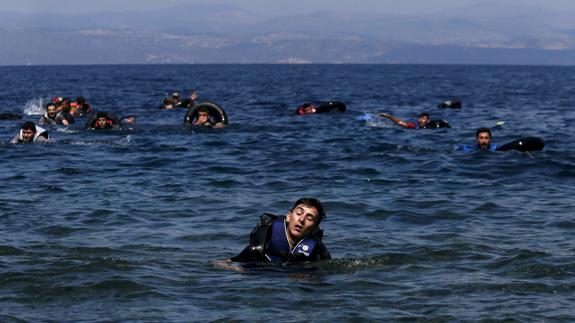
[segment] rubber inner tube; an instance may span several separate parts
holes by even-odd
[[[228,124],[228,118],[226,113],[220,105],[214,102],[210,101],[203,101],[189,109],[186,113],[184,119],[184,127],[193,126],[193,121],[198,117],[198,113],[201,108],[206,109],[208,113],[210,120],[215,124],[221,123],[224,124]]]
[[[507,143],[497,147],[496,151],[500,151],[517,150],[522,152],[531,151],[539,151],[543,149],[545,145],[543,139],[536,137],[525,137]]]
[[[322,103],[317,106],[317,112],[315,113],[323,113],[340,112],[344,113],[347,109],[346,105],[342,102],[336,101],[331,101],[323,103]]]

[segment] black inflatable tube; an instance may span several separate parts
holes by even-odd
[[[442,119],[438,119],[440,120],[432,120],[427,124],[425,128],[451,128],[451,127],[448,122]]]
[[[331,101],[323,103],[322,103],[318,105],[317,109],[317,113],[322,113],[341,112],[345,112],[347,108],[345,104],[343,102],[335,101]]]
[[[228,118],[226,113],[220,105],[214,102],[210,101],[203,101],[196,105],[195,105],[187,111],[184,120],[184,127],[187,127],[193,125],[193,120],[197,118],[198,112],[200,108],[205,108],[208,112],[209,115],[214,121],[216,123],[228,124]]]
[[[501,151],[516,150],[523,152],[530,151],[539,151],[543,149],[545,145],[543,139],[536,137],[524,137],[526,138],[521,138],[517,140],[512,141],[502,145],[496,148],[497,151]]]
[[[17,120],[22,119],[22,116],[20,115],[9,113],[4,113],[0,114],[0,120]]]

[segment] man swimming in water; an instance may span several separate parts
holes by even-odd
[[[296,113],[296,114],[300,115],[313,114],[319,112],[317,111],[317,107],[315,104],[311,103],[306,103],[297,108]]]
[[[427,112],[423,112],[418,115],[417,123],[411,122],[406,122],[394,116],[387,113],[380,113],[379,116],[384,117],[389,119],[398,125],[406,128],[413,129],[439,128],[445,127],[450,128],[449,124],[444,120],[430,120],[430,116]]]
[[[220,128],[224,127],[224,124],[220,122],[216,122],[210,117],[208,109],[201,106],[198,110],[197,117],[192,121],[192,125],[211,128],[212,127],[216,128]]]
[[[301,198],[295,202],[286,216],[278,216],[265,213],[261,217],[261,222],[250,232],[250,244],[237,256],[215,263],[222,267],[237,270],[241,268],[230,265],[231,262],[272,264],[277,263],[286,263],[315,261],[331,259],[330,253],[322,242],[323,232],[319,226],[322,220],[326,215],[322,204],[317,198]]]
[[[87,121],[85,127],[86,130],[122,130],[120,123],[120,121],[116,115],[112,113],[102,111],[98,111],[91,116]]]
[[[456,146],[456,150],[460,150],[464,152],[471,152],[481,150],[485,150],[496,151],[498,147],[498,144],[492,143],[492,135],[490,129],[485,127],[477,129],[475,139],[476,142],[475,145],[468,145],[470,144],[460,145]]]
[[[58,113],[56,105],[52,103],[48,103],[46,107],[46,111],[43,115],[38,122],[39,125],[62,125],[67,126],[74,122],[74,118],[69,112],[70,107],[66,107]]]
[[[193,90],[190,94],[188,98],[189,99],[185,99],[178,102],[176,106],[178,107],[191,108],[195,105],[195,101],[199,96],[197,91]]]
[[[48,142],[48,132],[44,129],[36,125],[30,121],[26,121],[22,126],[20,130],[18,135],[13,138],[9,143],[15,144],[20,143],[43,142]]]
[[[492,135],[490,129],[486,128],[479,128],[476,132],[476,140],[477,148],[483,150],[490,150],[495,151],[497,148],[497,144],[493,144],[492,141]]]
[[[85,98],[82,96],[78,96],[76,100],[77,101],[71,102],[71,114],[74,116],[83,116],[89,114],[92,110],[92,108],[90,104],[86,102]]]
[[[58,124],[57,114],[58,114],[56,105],[52,103],[48,103],[46,107],[46,111],[43,116],[39,119],[38,124],[41,125],[51,125]]]
[[[113,127],[113,123],[111,119],[107,117],[108,116],[103,113],[99,113],[94,124],[94,129],[110,129]]]

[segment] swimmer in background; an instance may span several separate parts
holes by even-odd
[[[47,107],[46,105],[46,110],[43,116],[38,120],[38,124],[41,125],[54,125],[59,124],[66,125],[67,127],[68,123],[67,120],[59,118],[58,117],[59,112],[57,112],[57,108],[55,104],[53,103],[48,103]]]
[[[384,117],[389,119],[398,125],[406,128],[413,129],[417,129],[440,128],[451,128],[447,121],[439,119],[440,120],[430,120],[430,116],[427,112],[423,112],[418,115],[418,119],[416,123],[412,122],[406,122],[394,116],[387,113],[380,113],[379,116]]]
[[[250,232],[250,243],[237,256],[227,259],[213,262],[218,266],[227,269],[242,271],[242,268],[231,264],[232,262],[269,264],[317,261],[331,259],[330,253],[322,242],[323,232],[319,226],[321,222],[326,216],[323,204],[316,198],[301,198],[294,203],[286,216],[279,216],[268,214],[262,214],[260,223]]]
[[[135,129],[135,125],[136,121],[135,117],[130,115],[131,116],[125,116],[120,119],[120,125],[123,130],[132,131],[136,130]]]
[[[10,142],[12,144],[24,143],[41,142],[48,142],[48,132],[44,129],[36,125],[30,121],[26,121],[22,126],[19,132]]]
[[[89,114],[92,110],[92,108],[90,104],[86,102],[85,98],[82,96],[78,96],[75,101],[70,103],[71,107],[71,109],[70,113],[74,116],[83,116]]]
[[[176,108],[175,103],[172,98],[166,98],[163,100],[163,104],[160,107],[160,109],[164,109],[168,110]]]
[[[86,122],[85,129],[88,130],[121,130],[120,123],[119,119],[115,115],[105,112],[100,111],[91,116],[89,120]]]
[[[425,128],[429,122],[429,114],[424,112],[419,114],[417,123],[411,122],[406,122],[394,116],[387,113],[380,113],[379,115],[380,117],[384,117],[389,119],[398,125],[403,127],[412,129]]]
[[[194,107],[195,103],[195,101],[199,96],[197,92],[198,91],[193,90],[190,94],[188,98],[189,99],[182,100],[177,102],[176,107],[189,108],[190,108]]]
[[[538,137],[524,137],[502,144],[497,144],[492,142],[492,137],[490,129],[486,128],[480,128],[476,131],[475,144],[469,145],[456,145],[454,150],[459,150],[464,152],[487,151],[505,151],[514,150],[524,152],[541,151],[545,147],[545,143],[543,139]]]
[[[199,107],[197,117],[192,121],[192,125],[196,126],[205,127],[212,128],[210,127],[217,128],[222,128],[226,125],[220,122],[216,123],[209,115],[209,110],[203,107]]]
[[[171,101],[173,102],[174,106],[178,106],[181,102],[180,96],[179,93],[175,92],[173,94],[172,92]]]
[[[464,152],[471,152],[480,150],[489,151],[496,151],[499,146],[498,144],[492,143],[492,136],[491,132],[489,128],[483,128],[485,127],[477,129],[475,139],[475,145],[470,145],[466,144],[462,145],[457,145],[454,150],[460,150]]]
[[[198,98],[198,94],[197,91],[192,91],[188,99],[181,100],[180,95],[176,92],[174,92],[171,97],[165,98],[164,97],[163,103],[160,107],[160,109],[165,109],[170,110],[168,109],[183,108],[189,108],[193,107],[195,103],[194,101]]]
[[[315,104],[311,103],[306,103],[297,108],[296,113],[296,114],[300,115],[313,114],[317,112],[317,108]]]
[[[479,128],[476,132],[476,140],[477,148],[483,150],[489,150],[494,151],[498,148],[498,144],[492,143],[492,135],[490,129],[486,128]]]

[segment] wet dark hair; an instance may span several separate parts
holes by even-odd
[[[318,212],[319,217],[316,225],[320,226],[319,225],[324,218],[326,218],[326,214],[323,205],[319,199],[313,198],[299,198],[293,205],[290,211],[291,212],[293,212],[297,206],[302,205],[315,208]]]
[[[480,133],[488,133],[490,138],[492,137],[492,136],[491,132],[489,128],[482,127],[482,128],[477,129],[476,134],[476,138],[478,137]]]
[[[78,104],[82,104],[85,103],[85,98],[82,96],[78,96],[76,100],[76,101]]]
[[[418,118],[424,117],[424,116],[429,118],[429,113],[425,112],[421,113],[418,115]]]
[[[36,132],[36,125],[31,121],[27,121],[22,125],[21,129],[24,130],[33,130],[31,131]]]

